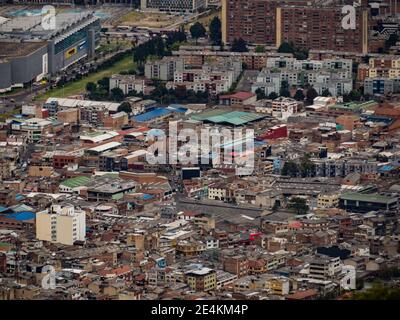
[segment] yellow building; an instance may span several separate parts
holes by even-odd
[[[320,208],[328,208],[337,207],[339,203],[339,195],[337,194],[319,194],[317,200],[317,207]]]
[[[84,211],[76,209],[72,206],[53,205],[52,207],[36,214],[36,238],[40,240],[69,245],[73,245],[75,241],[84,241],[86,233],[86,216]]]
[[[206,291],[215,290],[217,285],[217,280],[215,271],[209,268],[203,268],[196,270],[189,271],[186,275],[186,281],[192,290],[199,291]]]

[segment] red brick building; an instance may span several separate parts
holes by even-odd
[[[343,3],[323,4],[307,3],[307,1],[298,0],[222,0],[222,38],[224,43],[231,43],[235,39],[241,38],[250,43],[280,46],[282,42],[293,42],[296,47],[307,49],[330,50],[368,53],[368,8],[366,4],[356,8],[356,24],[355,29],[349,29],[345,30],[342,26],[342,19],[346,15],[342,13]]]

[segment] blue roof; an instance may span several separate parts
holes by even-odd
[[[143,197],[144,200],[148,200],[154,198],[154,196],[149,194],[144,194]]]
[[[396,166],[392,165],[385,165],[383,166],[379,168],[378,167],[378,172],[383,172],[390,171],[396,168]]]
[[[134,118],[135,121],[141,122],[145,122],[158,117],[163,116],[172,112],[174,111],[164,108],[157,108],[153,110],[136,116]]]
[[[169,105],[168,109],[169,109],[176,112],[185,113],[188,109],[183,106],[183,105],[176,104],[173,104]]]
[[[34,219],[36,215],[34,212],[27,211],[23,211],[21,212],[10,214],[5,215],[6,218],[14,219],[18,221],[22,221]]]
[[[8,210],[8,208],[3,206],[0,206],[0,213],[4,211]]]
[[[15,200],[16,199],[17,200],[21,200],[25,198],[26,197],[20,194],[16,194]]]

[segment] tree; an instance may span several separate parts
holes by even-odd
[[[96,84],[92,82],[88,82],[86,85],[86,91],[91,93],[95,91],[96,91],[97,87],[97,85]]]
[[[324,97],[328,97],[332,96],[332,95],[329,90],[330,89],[324,89],[322,93],[323,98]]]
[[[309,177],[313,175],[315,170],[315,165],[310,161],[310,157],[309,154],[305,154],[301,159],[299,168],[301,177]]]
[[[307,204],[305,199],[297,197],[295,197],[291,199],[288,204],[288,208],[292,209],[293,210],[299,215],[305,214],[308,212],[309,208],[309,207]]]
[[[304,60],[308,58],[308,50],[297,48],[290,42],[283,42],[278,49],[278,52],[283,53],[289,53],[293,54],[296,59],[300,60]]]
[[[295,51],[295,49],[294,46],[290,43],[284,42],[279,46],[278,51],[280,53],[292,53],[292,55]]]
[[[265,51],[265,46],[263,45],[257,45],[255,49],[255,52],[258,53],[264,53]]]
[[[118,107],[117,111],[120,112],[124,112],[128,113],[128,114],[132,112],[132,109],[130,103],[126,101],[125,101],[121,103]]]
[[[360,101],[361,97],[361,93],[357,90],[353,89],[355,90],[352,90],[349,94],[351,102],[352,101]]]
[[[273,100],[274,100],[278,98],[278,95],[274,92],[273,92],[269,94],[268,99]]]
[[[190,28],[190,32],[192,37],[196,39],[196,43],[197,43],[197,39],[205,36],[206,34],[206,30],[203,25],[199,22],[195,22]]]
[[[281,175],[293,177],[297,177],[299,170],[298,166],[295,162],[291,161],[286,161],[281,171]]]
[[[231,51],[234,52],[248,52],[247,44],[246,41],[241,38],[237,39],[234,39],[231,46]]]
[[[215,16],[211,21],[209,25],[209,29],[210,37],[211,42],[215,45],[221,45],[222,37],[221,26],[221,22],[218,16]]]
[[[116,88],[111,89],[111,99],[118,102],[122,101],[124,99],[124,95],[123,91],[119,88],[116,87]]]
[[[282,81],[280,91],[280,96],[286,97],[290,97],[289,85],[287,81]]]
[[[295,94],[294,97],[295,100],[298,101],[304,101],[305,97],[302,89],[298,89]]]
[[[97,81],[97,84],[104,89],[104,90],[109,91],[109,79],[111,78],[107,77],[105,77]]]
[[[311,105],[312,103],[313,105],[313,101],[318,95],[317,91],[312,87],[308,89],[306,95],[306,99],[307,103]]]
[[[261,89],[261,88],[257,88],[255,92],[257,96],[257,100],[264,99],[266,98],[264,90]]]

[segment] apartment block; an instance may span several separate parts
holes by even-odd
[[[72,245],[77,241],[85,241],[86,231],[86,215],[84,211],[76,208],[72,205],[52,205],[49,209],[36,213],[36,238],[40,240],[67,245]]]

